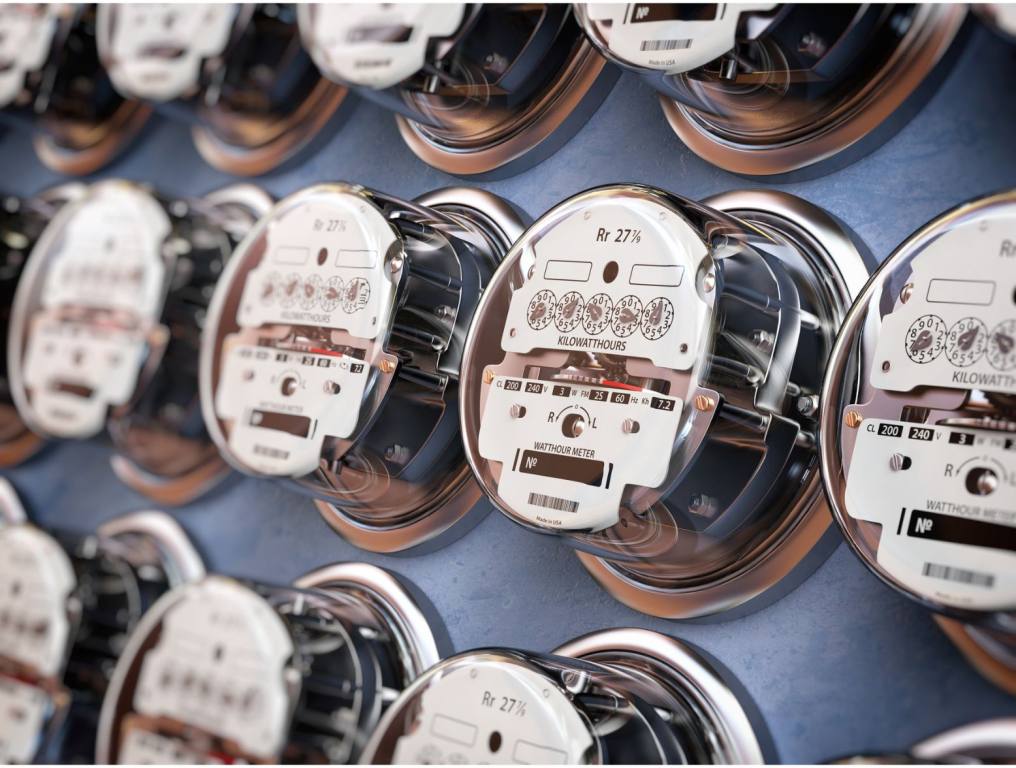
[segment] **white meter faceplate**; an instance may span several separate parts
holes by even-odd
[[[15,401],[32,428],[44,434],[65,438],[83,438],[95,435],[103,428],[109,408],[126,405],[135,391],[153,336],[158,334],[168,269],[162,246],[171,229],[169,218],[156,200],[141,189],[125,183],[109,182],[96,185],[87,196],[63,208],[37,243],[16,296],[9,351]]]
[[[26,76],[43,68],[49,57],[58,23],[57,10],[54,6],[37,4],[12,4],[0,5],[0,108],[9,106],[20,96],[25,86]]]
[[[222,55],[229,43],[240,6],[233,4],[211,4],[191,5],[175,3],[171,4],[126,4],[99,6],[97,40],[100,54],[116,89],[130,97],[156,101],[164,101],[190,95],[199,87],[202,65],[206,59]]]
[[[446,659],[425,673],[395,701],[368,743],[362,761],[374,764],[533,764],[556,765],[595,764],[696,764],[761,759],[758,743],[743,711],[711,669],[703,666],[680,643],[651,632],[626,630],[593,634],[569,643],[551,656],[499,648],[471,651]]]
[[[250,762],[348,763],[356,759],[360,746],[388,701],[437,656],[432,635],[414,603],[390,576],[368,565],[346,565],[327,568],[301,579],[302,589],[247,585],[216,575],[166,594],[145,618],[122,655],[104,705],[99,728],[98,759],[131,764]]]
[[[329,3],[301,6],[299,10],[301,33],[313,58],[321,70],[334,79],[354,85],[382,89],[396,85],[424,67],[430,46],[437,40],[450,38],[458,31],[466,16],[466,3],[407,3],[401,4]]]
[[[528,527],[569,536],[600,581],[622,600],[651,613],[686,615],[712,611],[713,592],[726,594],[719,603],[730,605],[733,573],[773,558],[777,531],[795,519],[808,519],[818,498],[813,435],[818,386],[835,325],[864,266],[848,236],[819,211],[787,196],[735,193],[719,201],[719,211],[646,187],[616,185],[583,192],[547,212],[516,242],[485,295],[465,344],[463,429],[469,460],[484,490],[505,514]]]
[[[912,236],[893,253],[862,294],[842,330],[826,380],[823,399],[828,406],[822,443],[825,483],[837,520],[856,552],[872,570],[896,588],[938,611],[991,628],[998,616],[1016,611],[1016,353],[1016,196],[1010,193],[974,201],[940,217]]]

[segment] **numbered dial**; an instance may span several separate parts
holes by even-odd
[[[624,338],[632,335],[639,327],[643,310],[641,301],[636,296],[628,295],[616,303],[611,314],[611,327],[614,334],[619,337]]]
[[[1010,371],[1016,368],[1016,319],[1010,319],[997,324],[989,334],[987,345],[987,358],[992,367],[1001,371]]]
[[[906,334],[905,346],[906,352],[910,359],[919,364],[924,364],[935,360],[945,349],[947,331],[945,324],[937,315],[925,315],[915,320]]]
[[[555,327],[563,333],[571,333],[580,325],[584,313],[585,303],[581,294],[575,291],[570,291],[562,296],[555,309],[554,316]]]
[[[365,279],[357,277],[345,285],[342,294],[342,308],[345,313],[352,314],[358,312],[366,306],[370,298],[370,294],[371,290],[370,285]]]
[[[582,326],[586,333],[594,336],[600,334],[610,325],[613,308],[613,302],[607,293],[597,293],[586,302],[582,318]]]
[[[978,361],[985,353],[987,346],[987,329],[982,321],[973,317],[966,317],[955,323],[950,329],[946,338],[946,356],[952,364],[958,367],[967,367]]]
[[[537,330],[541,330],[547,327],[553,319],[557,302],[554,293],[548,290],[541,290],[530,301],[527,313],[527,322],[530,328]]]
[[[673,305],[668,298],[659,297],[653,299],[644,309],[641,319],[641,330],[646,339],[657,340],[667,334],[673,323],[675,314]]]
[[[339,276],[330,276],[321,291],[321,306],[324,311],[328,312],[332,312],[338,307],[342,300],[344,293],[345,285],[343,279]]]

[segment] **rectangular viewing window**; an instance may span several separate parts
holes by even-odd
[[[936,303],[984,306],[992,305],[996,287],[996,283],[992,281],[984,281],[945,279],[932,279],[929,285],[927,295],[927,303]]]

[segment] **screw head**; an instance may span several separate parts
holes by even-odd
[[[901,303],[906,304],[909,300],[913,293],[914,287],[913,283],[909,283],[903,286],[901,290],[899,298]]]
[[[396,364],[390,360],[385,359],[381,361],[379,368],[384,374],[389,374],[393,373],[396,367]]]
[[[694,404],[696,409],[703,412],[713,410],[716,404],[715,399],[706,395],[700,394],[695,397]]]
[[[849,428],[856,429],[863,421],[861,414],[852,410],[846,413],[845,418],[845,423]]]
[[[707,293],[712,292],[715,288],[715,274],[712,272],[708,272],[703,278],[703,290]]]
[[[510,407],[510,414],[512,418],[517,419],[524,417],[526,413],[526,407],[516,403]]]
[[[796,406],[799,413],[805,416],[812,416],[817,412],[819,404],[819,397],[813,394],[811,395],[802,395],[797,400]]]
[[[622,431],[626,434],[634,434],[639,432],[640,428],[639,422],[633,419],[628,418],[623,421],[622,426]]]
[[[495,377],[495,375],[493,371],[489,369],[485,369],[483,375],[483,382],[488,385],[492,383]]]

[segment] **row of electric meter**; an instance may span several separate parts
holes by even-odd
[[[0,480],[0,760],[7,763],[232,764],[236,763],[427,764],[677,764],[758,763],[777,757],[767,745],[765,726],[724,669],[676,639],[642,629],[614,629],[578,637],[547,654],[493,646],[444,657],[435,626],[404,584],[387,572],[363,563],[334,564],[306,574],[290,586],[245,582],[207,572],[184,531],[165,512],[147,511],[114,518],[83,539],[61,541],[29,523],[11,485]],[[1016,758],[1016,719],[1001,719],[969,724],[914,745],[907,754],[845,756],[846,763],[923,762],[999,763]]]
[[[777,191],[732,191],[697,203],[662,190],[632,184],[604,186],[574,195],[532,221],[509,202],[477,188],[447,188],[408,201],[350,184],[318,184],[275,202],[252,185],[229,186],[199,198],[169,198],[137,183],[112,180],[62,186],[4,206],[0,247],[7,344],[0,407],[0,463],[23,462],[50,441],[110,436],[116,476],[160,505],[184,505],[233,471],[274,479],[308,496],[338,535],[374,553],[435,547],[467,532],[491,504],[521,526],[567,540],[594,577],[616,598],[645,614],[682,619],[760,606],[788,591],[815,568],[840,534],[880,579],[928,608],[980,671],[1010,692],[1016,684],[1016,191],[993,194],[946,212],[901,244],[869,279],[870,257],[846,225],[805,200]]]
[[[862,4],[635,4],[437,3],[284,5],[280,4],[193,4],[7,5],[0,9],[0,119],[37,130],[36,147],[44,163],[66,173],[88,173],[109,161],[139,133],[154,110],[192,124],[196,148],[213,166],[238,175],[261,174],[293,157],[329,125],[337,126],[349,91],[371,99],[394,113],[404,140],[425,162],[456,175],[511,174],[546,157],[572,135],[601,103],[623,68],[637,73],[659,93],[666,119],[688,147],[712,163],[740,174],[772,176],[833,167],[885,140],[918,108],[949,65],[962,37],[967,8],[961,5]],[[1002,34],[1016,37],[1016,12],[1010,4],[979,4],[977,13]]]

